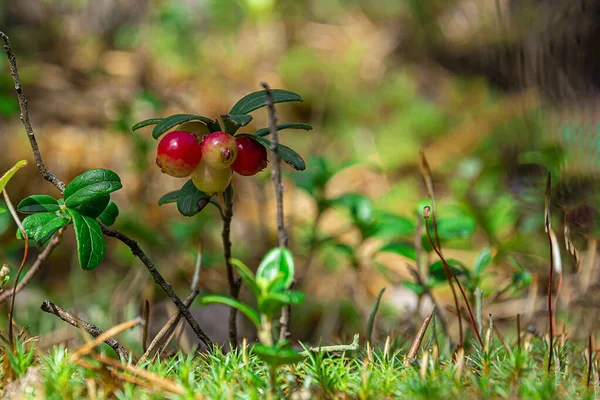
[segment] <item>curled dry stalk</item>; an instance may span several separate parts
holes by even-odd
[[[484,344],[480,334],[469,302],[462,286],[456,275],[447,262],[441,252],[435,244],[431,236],[428,224],[431,210],[427,205],[424,209],[424,213],[426,232],[431,245],[440,259],[448,277],[451,276],[456,283],[460,291],[466,306],[471,322],[472,326],[482,350],[484,348]],[[456,301],[457,310],[459,314],[459,322],[460,320],[460,310]],[[452,288],[452,281],[449,277],[449,282]]]
[[[277,115],[271,90],[267,83],[263,82],[261,84],[265,90],[267,101],[269,120],[269,128],[272,140],[271,143],[271,149],[274,155],[274,159],[272,163],[272,178],[275,191],[277,219],[278,246],[282,248],[287,248],[288,244],[288,237],[285,229],[283,209],[283,184],[281,176],[281,159],[278,148],[279,144],[277,125]],[[290,330],[291,306],[289,305],[282,309],[280,321],[280,327],[279,340],[286,340],[291,335]]]
[[[14,83],[20,110],[20,118],[27,134],[36,163],[41,176],[46,180],[54,185],[62,195],[66,187],[65,183],[52,173],[46,166],[43,161],[35,135],[29,117],[27,105],[27,99],[23,92],[17,67],[16,58],[12,50],[11,44],[7,35],[0,31],[0,37],[4,42],[4,50],[8,58],[10,73]],[[212,342],[198,324],[182,301],[176,294],[169,283],[163,278],[147,255],[139,246],[136,241],[130,238],[126,235],[116,230],[109,229],[101,224],[102,231],[105,236],[114,237],[130,248],[132,252],[144,265],[157,283],[181,312],[186,320],[190,325],[198,338],[210,348],[212,347]]]

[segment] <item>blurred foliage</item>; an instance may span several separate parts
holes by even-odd
[[[543,232],[543,181],[511,180],[516,165],[536,162],[560,176],[564,150],[545,139],[545,115],[539,109],[498,118],[498,109],[505,97],[492,89],[484,79],[456,77],[424,56],[414,60],[412,52],[440,33],[434,18],[453,2],[406,0],[325,0],[301,2],[294,0],[149,0],[138,6],[135,1],[67,2],[45,1],[36,12],[28,4],[13,0],[0,7],[0,22],[13,41],[42,154],[49,167],[67,182],[88,168],[109,168],[120,173],[124,188],[113,197],[122,212],[115,227],[139,241],[180,294],[188,289],[199,240],[205,245],[201,283],[203,292],[226,292],[219,214],[211,207],[193,218],[182,217],[171,207],[157,207],[159,197],[184,183],[162,176],[154,164],[156,143],[148,132],[131,132],[131,125],[145,118],[191,112],[214,117],[226,112],[239,96],[258,89],[259,81],[300,93],[305,102],[279,108],[280,122],[301,121],[314,125],[314,131],[282,130],[280,141],[296,149],[309,162],[305,172],[286,175],[285,214],[302,287],[309,295],[301,311],[294,314],[294,337],[317,339],[319,335],[341,336],[360,327],[381,287],[392,284],[404,293],[389,302],[394,314],[382,317],[381,326],[393,326],[406,308],[415,311],[414,299],[423,297],[423,288],[412,276],[418,246],[422,247],[424,284],[438,293],[445,303],[451,300],[447,286],[441,283],[440,267],[422,227],[422,210],[429,202],[418,169],[418,152],[424,147],[433,169],[439,216],[437,229],[443,246],[472,293],[478,285],[491,297],[506,283],[517,293],[531,282],[531,275],[545,274],[547,246]],[[145,299],[157,302],[164,298],[151,281],[134,280],[141,266],[121,244],[107,239],[107,255],[102,265],[91,273],[76,269],[74,237],[68,231],[61,245],[18,300],[17,320],[35,333],[48,333],[63,323],[31,311],[42,297],[83,309],[93,322],[107,326],[126,316],[134,316]],[[268,169],[253,178],[238,178],[234,203],[233,254],[255,270],[265,252],[276,243],[273,191]],[[0,146],[3,150],[0,172],[22,157],[32,158],[18,118],[18,110],[4,58],[0,60]],[[8,212],[0,215],[0,247],[3,259],[14,269],[22,254]],[[13,201],[54,189],[41,180],[31,162],[28,176],[8,188]],[[245,133],[267,125],[266,113],[256,112]],[[493,248],[491,267],[475,262],[482,248]],[[127,289],[127,301],[114,301],[133,281],[138,285]],[[333,321],[327,322],[329,307],[338,311]],[[419,246],[414,238],[417,227],[422,234]]]

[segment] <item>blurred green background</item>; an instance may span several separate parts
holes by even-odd
[[[195,0],[99,1],[9,0],[0,3],[0,28],[10,36],[16,53],[34,127],[45,162],[53,172],[67,182],[89,168],[109,168],[120,174],[125,188],[112,196],[122,211],[115,227],[136,239],[183,298],[187,294],[199,241],[204,245],[201,290],[225,294],[227,285],[220,239],[221,223],[215,209],[208,208],[192,219],[179,215],[173,205],[157,206],[158,198],[186,182],[163,175],[154,163],[156,143],[147,128],[132,133],[131,126],[142,119],[179,113],[194,113],[214,117],[226,112],[243,95],[260,89],[260,82],[299,93],[305,101],[278,105],[279,120],[311,123],[314,131],[281,131],[280,140],[300,153],[308,162],[307,170],[299,173],[285,167],[285,213],[300,286],[307,294],[307,302],[294,311],[293,337],[304,340],[340,340],[363,330],[379,289],[387,287],[375,334],[411,331],[431,305],[415,285],[413,267],[435,278],[435,258],[425,239],[423,257],[416,264],[414,233],[428,197],[418,167],[419,151],[424,149],[432,169],[440,218],[446,218],[445,255],[460,265],[473,290],[480,285],[486,296],[507,295],[537,297],[537,281],[545,282],[548,249],[543,230],[543,196],[545,172],[522,173],[519,164],[537,163],[561,176],[568,153],[547,133],[547,120],[535,92],[499,92],[484,76],[455,74],[436,61],[438,45],[460,48],[473,25],[485,27],[490,17],[484,8],[468,23],[458,24],[454,2],[407,0]],[[73,234],[70,230],[31,284],[17,296],[16,322],[52,342],[50,333],[70,328],[38,308],[45,297],[104,328],[137,315],[148,298],[159,322],[164,296],[126,246],[107,238],[109,251],[102,265],[89,273],[78,268]],[[234,176],[233,255],[254,269],[266,251],[276,245],[275,214],[269,169],[252,178]],[[31,166],[19,172],[7,188],[13,202],[36,193],[59,194],[38,175],[18,114],[18,107],[4,56],[0,60],[0,172],[24,158]],[[11,284],[23,250],[23,243],[15,239],[16,228],[8,213],[0,214],[0,261],[12,267]],[[481,250],[489,247],[495,259],[484,274],[467,276]],[[447,286],[434,280],[430,288],[443,304],[451,304]],[[498,320],[511,317],[531,302],[497,308]],[[250,132],[267,125],[267,111],[261,108],[245,131]],[[204,323],[226,326],[225,313],[208,314]],[[7,304],[2,304],[1,326],[6,326]],[[137,342],[133,332],[124,334],[126,341]],[[565,269],[574,264],[565,254]],[[527,316],[534,321],[535,305]]]

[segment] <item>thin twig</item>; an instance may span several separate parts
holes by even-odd
[[[521,314],[519,312],[517,315],[517,345],[519,352],[521,349],[521,329],[520,318]]]
[[[3,196],[10,213],[13,218],[19,229],[22,233],[24,241],[24,252],[20,266],[17,273],[14,286],[12,292],[12,296],[9,314],[9,326],[8,339],[12,347],[13,339],[13,320],[16,289],[21,274],[25,265],[27,259],[29,247],[28,241],[28,236],[16,211],[11,201],[5,188],[2,189]]]
[[[223,221],[222,237],[224,256],[226,264],[227,277],[230,295],[234,300],[238,298],[241,285],[241,281],[236,281],[234,274],[233,267],[231,263],[231,249],[232,245],[230,237],[230,231],[233,214],[233,189],[231,185],[229,185],[223,194],[224,202],[224,207],[222,213],[222,223]],[[230,348],[237,348],[238,344],[237,339],[237,308],[231,307],[228,321]]]
[[[33,152],[37,167],[39,170],[42,177],[46,180],[50,182],[62,192],[64,191],[65,185],[61,180],[48,170],[43,161],[29,117],[27,103],[27,98],[25,97],[18,72],[16,58],[12,50],[11,44],[7,35],[0,31],[0,36],[4,42],[4,50],[8,58],[10,73],[12,77],[17,95],[20,111],[20,118],[25,129]]]
[[[64,321],[75,327],[83,329],[93,337],[97,338],[105,332],[96,326],[77,317],[67,312],[57,305],[54,304],[48,300],[46,300],[41,304],[41,309],[45,312],[50,313],[58,317]],[[129,355],[127,351],[118,341],[111,337],[103,341],[108,345],[121,357],[128,359]]]
[[[41,269],[41,267],[46,259],[50,256],[54,249],[57,247],[61,240],[62,236],[63,228],[56,233],[49,243],[44,249],[38,256],[36,260],[31,267],[24,276],[18,283],[15,289],[0,294],[0,304],[4,302],[9,298],[13,297],[13,293],[17,293],[21,291],[29,282]]]
[[[141,260],[152,276],[154,280],[164,291],[177,307],[191,327],[197,336],[209,349],[212,348],[212,342],[200,327],[196,320],[194,319],[189,310],[173,290],[171,286],[162,276],[158,271],[152,262],[142,250],[139,246],[136,241],[130,238],[124,234],[118,231],[110,229],[101,224],[102,230],[105,236],[113,237],[119,240],[129,247],[134,255]]]
[[[355,351],[359,349],[359,343],[360,335],[355,333],[352,343],[345,345],[319,346],[321,347],[310,347],[308,351],[316,353],[325,352],[336,352],[351,351]],[[306,350],[300,353],[301,354],[306,356],[309,354]]]
[[[285,229],[283,209],[283,183],[281,177],[281,158],[279,152],[279,142],[277,126],[277,120],[278,116],[275,108],[271,90],[269,86],[266,82],[262,82],[261,84],[265,90],[267,101],[269,120],[269,127],[272,140],[271,145],[271,149],[274,155],[274,160],[272,164],[272,178],[275,190],[277,218],[278,246],[281,248],[287,248],[288,242],[288,237]],[[290,336],[291,304],[283,307],[280,319],[280,325],[279,340],[287,340]]]
[[[148,331],[149,327],[150,304],[146,298],[144,306],[144,323],[142,331],[142,348],[145,353],[147,350]]]
[[[593,336],[590,335],[588,339],[588,363],[587,380],[586,385],[589,389],[590,384],[592,371],[593,361]]]
[[[162,348],[164,344],[169,342],[176,327],[182,319],[182,312],[178,312],[172,316],[155,337],[150,344],[147,349],[144,349],[144,353],[137,363],[138,366],[149,357],[158,349]],[[188,308],[200,292],[198,285],[202,262],[202,243],[198,247],[198,251],[194,274],[192,280],[191,291],[187,298],[183,302]]]
[[[99,344],[124,331],[132,328],[138,325],[143,324],[143,319],[140,317],[135,318],[135,319],[121,323],[108,329],[108,330],[104,332],[93,340],[86,343],[77,349],[75,351],[71,356],[71,360],[76,360],[87,355],[93,351]]]

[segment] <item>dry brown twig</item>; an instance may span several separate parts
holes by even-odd
[[[288,237],[285,228],[285,224],[283,210],[283,184],[281,176],[281,159],[278,148],[279,144],[279,140],[277,126],[277,122],[278,116],[275,108],[271,89],[266,82],[261,82],[262,87],[264,88],[267,100],[267,105],[269,117],[269,128],[272,140],[271,143],[271,149],[274,155],[272,165],[272,178],[275,190],[277,219],[278,245],[281,248],[287,248],[288,244]],[[291,335],[290,330],[291,306],[290,305],[283,307],[280,321],[280,329],[279,340],[286,340]]]
[[[27,105],[27,99],[23,92],[17,67],[16,58],[13,52],[8,36],[4,33],[0,31],[0,37],[4,42],[4,50],[8,57],[10,73],[12,77],[17,95],[20,111],[20,117],[28,137],[33,154],[38,168],[42,177],[51,183],[63,194],[66,186],[63,181],[54,175],[46,166],[43,161],[39,148],[29,117]],[[164,279],[150,259],[134,240],[119,231],[110,229],[101,224],[101,227],[104,235],[115,238],[123,243],[130,248],[133,254],[143,263],[154,279],[180,311],[199,339],[206,344],[209,348],[212,347],[212,342],[198,324],[182,301],[176,294],[169,283]]]
[[[97,338],[105,333],[102,329],[71,314],[54,304],[48,300],[46,300],[41,304],[41,309],[45,312],[55,315],[64,321],[75,327],[83,329],[93,337]],[[126,359],[130,356],[127,351],[116,339],[109,337],[103,341],[108,345],[121,357]]]

